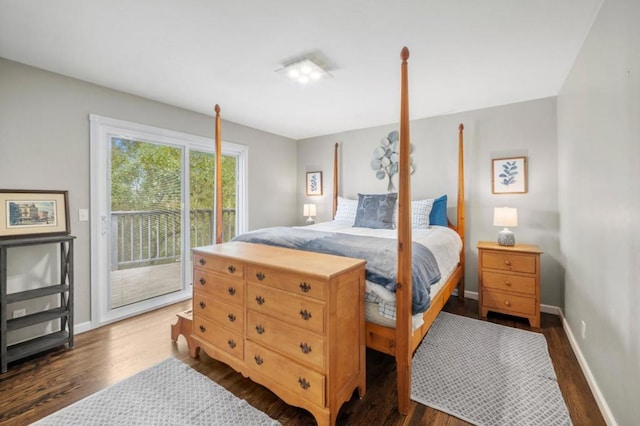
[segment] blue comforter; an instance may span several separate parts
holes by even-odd
[[[395,292],[397,267],[397,239],[370,237],[286,227],[273,227],[247,233],[235,237],[232,241],[240,241],[270,245],[362,259],[366,260],[366,279],[372,282],[383,286],[389,290]],[[441,275],[436,261],[431,251],[421,244],[414,242],[412,246],[412,267],[413,291],[412,310],[414,314],[423,312],[429,307],[430,299],[430,285],[440,280]]]

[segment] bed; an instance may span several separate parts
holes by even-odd
[[[410,177],[408,92],[407,63],[410,54],[406,47],[401,51],[401,80],[400,147],[398,179],[397,210],[394,214],[394,229],[383,233],[385,238],[394,240],[393,247],[397,249],[394,259],[396,263],[393,291],[387,293],[373,291],[375,283],[368,283],[366,334],[366,343],[368,347],[395,357],[397,365],[398,410],[402,414],[408,414],[410,400],[411,361],[414,352],[442,308],[457,286],[459,298],[464,299],[464,247],[465,221],[463,155],[463,124],[459,125],[458,154],[458,187],[455,225],[447,220],[447,226],[432,226],[427,230],[413,230],[412,225],[410,192]],[[451,242],[447,253],[443,254],[436,249],[434,255],[440,267],[440,278],[431,285],[428,309],[415,314],[414,298],[413,253],[416,247],[413,239],[429,239],[434,237]],[[367,228],[355,227],[348,223],[341,223],[335,219],[343,201],[338,195],[338,143],[334,149],[333,221],[306,227],[303,232],[312,232],[372,236],[373,232]],[[216,152],[221,152],[220,123],[220,109],[216,104]],[[220,179],[218,175],[221,169],[221,156],[216,156],[216,196],[221,197]],[[395,306],[395,319],[380,313],[380,305],[388,305],[387,301]],[[222,218],[221,199],[216,200],[216,230],[221,231]],[[216,243],[222,243],[221,233],[216,232]],[[391,300],[393,293],[395,293],[395,303]]]

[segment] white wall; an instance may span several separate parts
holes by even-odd
[[[412,198],[417,199],[438,196],[446,192],[450,201],[449,216],[454,222],[457,191],[457,148],[459,123],[465,123],[465,172],[467,233],[466,238],[466,289],[477,292],[477,254],[476,245],[479,240],[496,240],[499,229],[492,226],[493,207],[505,206],[518,207],[519,225],[514,231],[517,242],[538,244],[544,252],[542,259],[542,303],[557,306],[563,306],[563,272],[560,267],[558,233],[559,224],[557,182],[556,98],[547,98],[538,100],[438,117],[411,121],[410,136],[415,148],[412,155],[417,166],[412,178]],[[303,224],[302,204],[310,202],[318,203],[318,221],[330,220],[332,207],[333,145],[340,141],[340,196],[356,198],[358,192],[386,192],[387,180],[377,180],[369,164],[380,139],[393,130],[397,130],[397,125],[388,125],[303,140],[298,143],[298,180],[300,184],[298,202],[298,223]],[[528,193],[493,195],[491,189],[491,158],[526,156],[528,160]],[[323,197],[305,197],[305,172],[323,170],[324,192]]]
[[[78,221],[78,208],[89,208],[89,113],[214,138],[214,121],[212,117],[159,103],[13,62],[0,58],[0,189],[52,189],[69,191],[71,233],[77,237],[75,244],[75,280],[76,284],[75,307],[75,324],[90,321],[90,223]],[[292,225],[297,219],[296,144],[293,140],[232,123],[222,121],[222,140],[248,146],[249,169],[248,196],[250,229],[276,225]],[[22,260],[28,263],[28,252]],[[216,100],[212,98],[212,113]],[[221,105],[223,118],[225,105]],[[10,272],[17,276],[22,274]]]
[[[560,197],[560,238],[565,276],[565,313],[569,326],[592,373],[617,422],[622,425],[638,424],[640,417],[640,217],[640,36],[640,3],[636,0],[606,0],[558,96],[559,193]],[[586,339],[581,338],[581,320],[587,324]]]

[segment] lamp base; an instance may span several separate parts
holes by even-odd
[[[506,228],[498,233],[498,245],[503,246],[514,246],[515,244],[515,237],[513,233],[509,230]]]
[[[305,220],[306,225],[310,225],[315,223],[314,219],[312,217],[308,217],[306,221]]]

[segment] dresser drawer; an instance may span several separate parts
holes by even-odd
[[[298,362],[306,363],[319,369],[324,370],[325,341],[323,336],[312,333],[306,330],[298,329],[271,317],[249,310],[247,316],[247,338],[266,346],[270,347],[278,352],[285,353]]]
[[[192,332],[194,335],[223,351],[233,355],[240,360],[244,360],[244,340],[242,334],[236,333],[219,325],[200,316],[196,313],[194,313]]]
[[[196,268],[208,271],[219,273],[223,275],[228,275],[240,279],[244,279],[244,266],[241,262],[231,259],[209,256],[194,252],[193,257],[193,263]]]
[[[293,293],[325,300],[325,281],[309,277],[305,277],[304,279],[275,270],[257,266],[249,265],[247,268],[247,281],[255,282],[272,287],[279,288]]]
[[[199,270],[194,270],[193,284],[194,292],[205,294],[219,300],[223,300],[235,304],[242,305],[244,297],[244,282],[232,278],[226,277],[222,275],[214,274]]]
[[[504,252],[500,252],[482,251],[481,266],[483,268],[495,269],[533,274],[536,273],[536,262],[537,256],[533,255],[519,254]]]
[[[512,294],[488,290],[483,290],[483,306],[490,309],[495,309],[507,313],[530,315],[537,315],[539,307],[536,304],[536,299],[528,297],[516,296]]]
[[[244,329],[244,310],[242,306],[233,304],[228,304],[201,293],[195,291],[193,298],[193,312],[202,318],[216,322],[239,333],[243,333]]]
[[[280,290],[253,283],[247,283],[247,308],[278,318],[287,323],[308,330],[313,331],[317,333],[324,334],[324,309],[325,307],[323,303],[308,298],[302,297]]]
[[[536,280],[535,276],[526,276],[503,273],[499,273],[486,271],[482,271],[482,285],[487,288],[507,291],[511,291],[534,295],[536,294]]]
[[[251,341],[247,341],[247,365],[250,370],[253,370],[262,375],[277,383],[291,392],[313,403],[321,406],[325,405],[325,376],[293,362],[287,358],[278,354]]]

